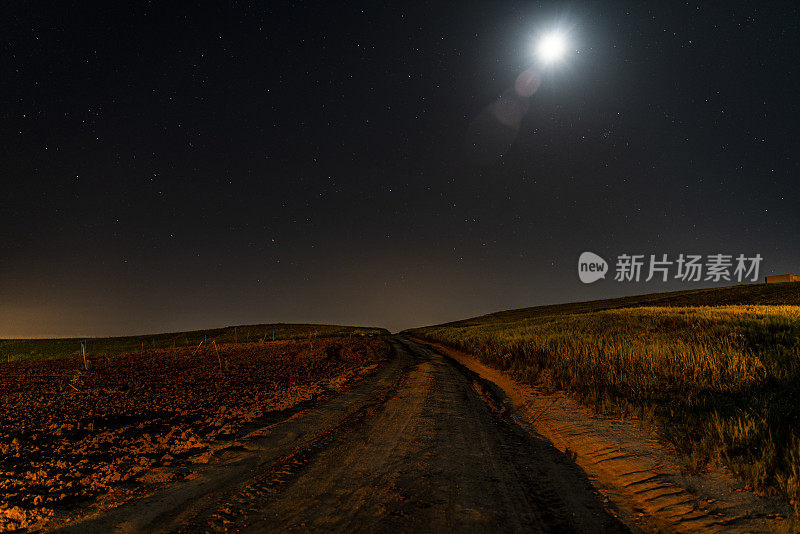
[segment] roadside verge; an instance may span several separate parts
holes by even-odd
[[[411,338],[415,342],[447,356],[496,386],[498,394],[510,408],[520,424],[539,434],[572,457],[587,474],[595,487],[612,502],[626,524],[635,530],[669,532],[760,532],[791,531],[796,526],[792,520],[790,508],[776,499],[766,499],[744,490],[744,483],[724,471],[710,470],[700,474],[688,473],[671,450],[658,439],[654,432],[642,427],[636,420],[604,417],[593,413],[562,392],[546,393],[515,381],[504,372],[488,367],[473,356],[437,343]]]

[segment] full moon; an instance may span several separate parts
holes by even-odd
[[[566,50],[566,41],[563,35],[557,32],[553,32],[543,35],[537,46],[537,53],[540,59],[545,63],[551,63],[561,58],[564,54]]]

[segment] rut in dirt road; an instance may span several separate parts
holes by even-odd
[[[246,531],[275,531],[291,527],[343,531],[576,531],[593,532],[626,530],[604,510],[581,471],[563,454],[517,427],[505,418],[500,407],[470,372],[414,343],[402,341],[396,349],[411,354],[416,364],[408,370],[404,383],[375,416],[354,430],[341,445],[321,452],[307,470],[262,509]]]
[[[325,406],[300,416],[280,440],[281,426],[275,428],[272,442],[257,453],[245,455],[225,469],[186,490],[183,502],[166,493],[162,499],[150,499],[151,508],[131,507],[76,525],[67,531],[130,531],[134,530],[200,532],[222,530],[250,532],[274,532],[288,530],[390,532],[398,531],[623,532],[627,529],[606,510],[584,474],[569,457],[517,425],[478,377],[452,360],[404,338],[393,339],[395,357],[379,381],[339,400],[334,416],[327,416]],[[147,510],[149,519],[143,523],[140,514]]]

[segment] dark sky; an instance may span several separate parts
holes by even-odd
[[[224,3],[24,2],[0,3],[0,244],[0,336],[110,335],[277,321],[377,325],[396,330],[515,307],[712,285],[680,282],[615,282],[612,277],[587,286],[577,279],[577,256],[587,249],[612,260],[621,253],[762,254],[762,275],[800,271],[800,188],[798,158],[800,8],[793,2],[459,2],[449,3]],[[530,100],[518,99],[525,116],[510,130],[491,124],[493,102],[512,91],[519,74],[535,66],[542,83]],[[568,35],[570,48],[563,62],[539,70],[531,48],[536,36],[557,26]]]

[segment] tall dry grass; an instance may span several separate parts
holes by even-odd
[[[796,502],[800,501],[800,306],[788,305],[772,306],[746,305],[738,306],[644,307],[615,309],[587,313],[543,315],[493,322],[491,316],[465,323],[410,330],[411,334],[473,352],[488,364],[511,372],[519,379],[542,386],[570,391],[585,403],[602,412],[630,412],[657,424],[663,436],[674,444],[692,466],[700,468],[709,462],[724,464],[743,476],[753,487],[780,492]]]

